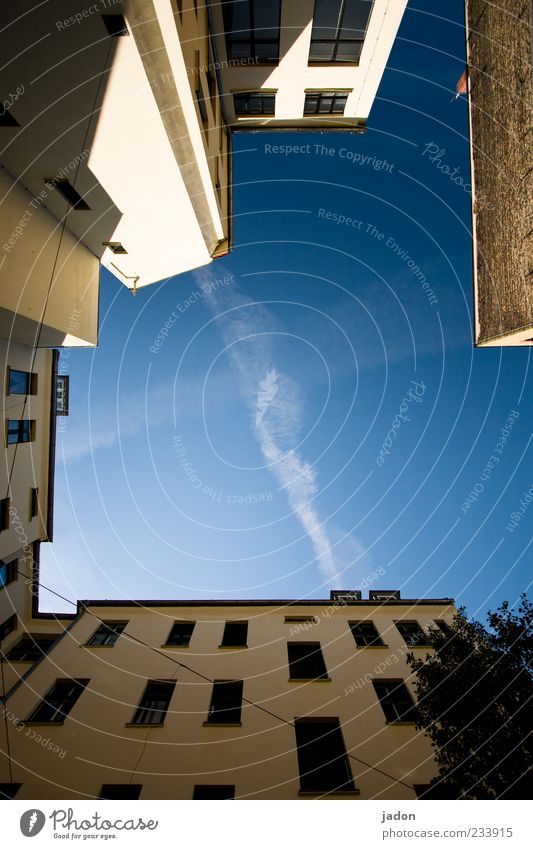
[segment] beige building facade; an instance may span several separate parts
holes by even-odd
[[[81,602],[71,618],[36,615],[2,641],[5,692],[2,750],[11,754],[2,761],[0,777],[4,792],[18,799],[93,798],[189,799],[194,798],[285,799],[326,798],[381,799],[415,799],[436,772],[430,743],[413,723],[413,683],[405,655],[411,650],[423,656],[427,650],[425,629],[432,623],[449,621],[455,609],[451,599],[402,600],[397,591],[371,592],[368,600],[357,593],[335,592],[330,600],[248,601]]]

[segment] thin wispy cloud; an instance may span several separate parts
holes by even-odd
[[[279,368],[271,333],[279,332],[279,328],[272,314],[267,308],[244,296],[233,286],[231,290],[218,291],[207,296],[206,300],[213,315],[217,317],[227,351],[239,379],[239,391],[249,411],[251,429],[270,471],[286,494],[291,508],[310,540],[321,572],[328,583],[335,584],[350,565],[367,561],[364,545],[352,535],[343,534],[322,519],[313,501],[320,491],[317,472],[294,447],[300,438],[304,414],[304,403],[300,387],[288,374]],[[199,271],[194,274],[201,284],[207,282],[206,271]]]

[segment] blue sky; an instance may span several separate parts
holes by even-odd
[[[135,298],[103,270],[99,349],[62,352],[59,366],[71,375],[71,412],[58,436],[54,544],[42,546],[42,582],[69,598],[259,598],[328,597],[330,588],[401,588],[404,597],[454,597],[476,616],[508,599],[513,603],[529,581],[531,507],[523,500],[531,485],[531,384],[528,349],[472,349],[472,286],[467,103],[452,98],[464,65],[463,3],[453,0],[446,8],[450,21],[432,13],[432,3],[420,1],[408,7],[365,134],[241,134],[234,136],[234,251],[203,269],[141,290]],[[71,609],[43,592],[43,609]]]

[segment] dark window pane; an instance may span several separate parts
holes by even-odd
[[[295,727],[301,789],[318,792],[355,790],[354,784],[338,719],[320,721],[296,720]]]
[[[56,640],[57,636],[35,635],[29,635],[24,637],[11,649],[7,655],[7,660],[13,662],[20,661],[35,662],[48,652]]]
[[[151,681],[148,684],[138,707],[132,720],[133,724],[163,724],[175,686],[175,682]]]
[[[372,6],[372,0],[316,0],[315,5],[309,60],[310,63],[333,62],[354,63],[359,61],[360,55],[368,21]]]
[[[235,785],[194,785],[193,799],[207,800],[210,799],[234,799],[235,795]]]
[[[102,14],[102,19],[109,35],[113,37],[128,36],[129,34],[124,17],[120,14]]]
[[[13,614],[0,625],[0,642],[4,639],[11,633],[16,629],[17,623],[17,618],[16,614]]]
[[[31,441],[32,437],[32,426],[33,422],[30,420],[8,420],[8,444],[25,443]]]
[[[9,369],[9,394],[18,394],[25,395],[30,393],[31,385],[31,374],[28,372]]]
[[[421,645],[428,645],[428,639],[418,622],[414,621],[410,621],[408,622],[399,622],[395,623],[398,630],[402,637],[408,645],[412,646]]]
[[[99,798],[104,799],[126,800],[139,799],[142,788],[142,784],[103,784],[101,790]]]
[[[243,683],[242,681],[215,681],[213,687],[210,707],[208,715],[207,722],[226,723],[239,723],[241,719],[241,714]]]
[[[18,127],[20,126],[18,122],[14,117],[10,111],[5,109],[3,106],[0,106],[0,127]]]
[[[290,677],[296,679],[310,679],[327,678],[327,672],[319,643],[289,643],[287,644],[290,673]]]
[[[10,507],[10,498],[4,498],[0,500],[0,532],[9,529],[10,519],[9,509]]]
[[[384,644],[377,630],[372,622],[351,622],[349,624],[356,643],[358,647],[363,647],[375,645],[382,645]]]
[[[245,647],[247,643],[248,622],[226,622],[221,645],[226,646],[238,647],[240,646]]]
[[[61,722],[73,707],[83,691],[88,681],[84,681],[68,680],[69,681],[57,681],[43,700],[31,714],[27,721],[38,722]]]
[[[379,681],[375,680],[373,682],[375,690],[386,718],[388,722],[403,721],[415,721],[416,717],[416,709],[410,693],[402,680]]]
[[[101,624],[99,627],[89,640],[87,645],[96,646],[113,646],[126,626],[127,622],[117,623],[107,622]]]
[[[17,570],[18,562],[15,558],[15,560],[8,562],[0,561],[0,589],[6,586],[13,581],[14,581],[17,575]]]
[[[80,211],[86,211],[91,209],[88,204],[71,184],[67,179],[52,179],[44,181],[50,186],[58,190],[73,209]]]
[[[194,629],[195,623],[180,623],[178,622],[173,625],[167,640],[166,645],[183,646],[188,646]]]
[[[363,38],[366,31],[369,18],[373,3],[373,0],[347,0],[345,5],[340,34],[342,38]]]

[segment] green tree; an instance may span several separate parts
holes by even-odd
[[[450,626],[429,628],[429,641],[434,650],[422,660],[411,652],[408,657],[411,668],[416,674],[417,724],[431,738],[439,771],[427,794],[427,798],[518,799],[530,797],[533,759],[532,721],[533,713],[533,606],[523,594],[518,610],[514,612],[506,601],[494,612],[488,613],[488,629],[476,621],[469,621],[461,607]]]

